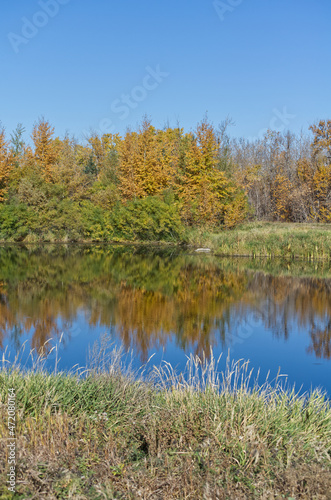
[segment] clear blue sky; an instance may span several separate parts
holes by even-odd
[[[1,50],[0,119],[9,133],[21,121],[26,128],[28,136],[37,117],[44,116],[55,126],[56,134],[62,136],[67,130],[79,139],[89,129],[124,132],[129,125],[135,127],[145,113],[151,117],[155,126],[162,128],[167,121],[173,127],[178,123],[188,131],[193,128],[206,112],[216,126],[229,114],[236,124],[230,129],[233,136],[257,137],[266,128],[289,128],[294,131],[307,130],[309,124],[321,118],[331,118],[331,0],[223,0],[216,11],[213,0],[122,1],[102,0],[2,0],[0,24]],[[222,15],[222,4],[228,6]]]

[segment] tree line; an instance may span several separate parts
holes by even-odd
[[[331,222],[331,120],[320,122],[310,127],[310,135],[298,135],[269,131],[260,140],[231,139],[228,134],[229,120],[225,120],[217,130],[205,117],[192,132],[186,132],[181,127],[156,129],[146,117],[136,130],[127,130],[123,137],[118,134],[90,134],[83,143],[68,135],[61,139],[54,134],[54,129],[48,121],[42,118],[33,126],[31,146],[24,141],[25,128],[20,123],[8,138],[4,129],[0,127],[0,239],[5,240],[99,240],[176,240],[184,238],[185,232],[189,227],[218,228],[231,228],[248,219],[300,222]]]

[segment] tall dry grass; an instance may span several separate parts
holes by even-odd
[[[197,229],[191,230],[188,234],[187,239],[188,243],[194,246],[203,246],[208,247],[218,254],[228,256],[269,257],[269,258],[280,257],[288,259],[300,259],[308,261],[315,260],[330,260],[331,256],[331,224],[312,224],[260,222],[253,222],[243,224],[232,230],[227,230],[216,232],[212,232],[207,230]]]
[[[6,417],[6,400],[9,388],[15,387],[17,411],[16,433],[17,441],[17,498],[101,498],[187,499],[192,498],[328,498],[331,488],[331,411],[329,398],[317,391],[299,396],[280,375],[274,380],[260,383],[247,362],[227,360],[225,372],[219,371],[219,361],[211,355],[201,357],[189,356],[184,370],[180,374],[167,362],[148,371],[146,366],[134,373],[129,357],[120,349],[110,349],[106,336],[90,353],[88,367],[76,367],[70,372],[59,371],[57,356],[53,372],[46,371],[44,357],[31,354],[34,359],[31,370],[21,365],[19,358],[9,364],[3,356],[0,378],[1,415],[0,438],[3,445],[7,436]],[[0,446],[0,498],[11,498],[5,486],[7,455],[6,446]]]

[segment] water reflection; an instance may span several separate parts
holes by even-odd
[[[143,362],[151,352],[158,350],[174,339],[177,346],[186,351],[209,352],[210,347],[231,345],[232,340],[252,312],[257,310],[265,329],[271,331],[273,336],[287,340],[294,329],[309,333],[307,353],[321,359],[331,359],[331,287],[330,270],[327,264],[305,268],[299,263],[294,262],[281,268],[284,275],[278,275],[280,268],[272,269],[272,263],[243,260],[226,260],[207,255],[191,255],[171,249],[166,251],[119,247],[80,247],[49,246],[41,248],[0,247],[0,346],[10,343],[18,349],[28,334],[31,347],[41,350],[47,340],[59,338],[61,333],[65,332],[65,341],[70,349],[70,331],[80,313],[84,315],[86,327],[101,327],[106,331],[115,328],[126,348],[133,348]]]

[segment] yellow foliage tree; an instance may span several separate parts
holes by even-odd
[[[314,124],[308,128],[313,132],[314,136],[312,145],[314,153],[316,154],[320,153],[324,154],[331,153],[331,120],[320,120],[318,124]]]
[[[5,137],[5,132],[3,128],[0,128],[0,201],[3,201],[4,196],[6,192],[8,183],[13,166],[13,157],[8,147],[8,144]]]
[[[134,132],[128,131],[119,146],[120,154],[120,189],[124,200],[156,195],[160,193],[172,185],[174,177],[173,158],[171,150],[165,151],[170,141],[168,134],[157,132],[156,130],[147,119],[145,119],[138,133]]]
[[[282,169],[278,169],[278,171],[275,178],[272,192],[274,205],[274,213],[275,217],[279,220],[286,221],[290,220],[291,213],[290,204],[290,196],[293,187],[291,182],[287,176],[284,173]]]
[[[310,182],[314,195],[314,202],[311,208],[312,218],[320,222],[331,222],[331,120],[321,120],[318,124],[312,125],[310,128],[314,135],[312,146],[313,152],[313,158],[315,165],[314,174]]]
[[[34,126],[32,134],[32,138],[34,145],[34,160],[39,168],[46,182],[54,182],[55,165],[59,155],[60,143],[53,139],[54,129],[49,123],[42,118]]]
[[[205,119],[198,125],[195,136],[191,135],[191,142],[185,157],[185,167],[182,180],[182,185],[180,189],[180,198],[182,205],[182,216],[186,223],[190,225],[197,224],[207,224],[212,225],[223,222],[227,199],[233,195],[235,190],[230,181],[225,174],[216,168],[217,162],[218,142],[212,125]]]
[[[138,134],[128,130],[119,146],[120,161],[119,172],[120,189],[121,195],[124,201],[131,199],[142,198],[145,193],[139,181],[137,166]]]
[[[321,164],[317,170],[314,176],[313,182],[315,198],[315,203],[312,215],[314,219],[316,219],[320,222],[331,222],[331,165]]]

